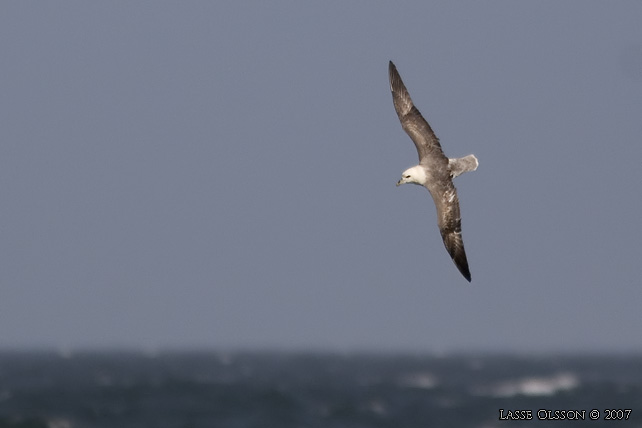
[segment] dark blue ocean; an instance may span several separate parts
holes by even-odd
[[[95,428],[216,428],[273,427],[277,428],[454,427],[642,427],[642,356],[594,356],[431,355],[280,353],[163,352],[151,354],[128,352],[90,352],[65,354],[41,352],[1,352],[0,357],[0,427]]]

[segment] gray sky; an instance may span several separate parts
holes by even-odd
[[[642,349],[641,219],[642,197],[642,1],[438,2],[77,2],[4,2],[0,4],[0,260],[0,347],[184,347],[423,351],[476,350],[553,351]],[[457,270],[443,247],[430,194],[417,186],[394,187],[402,171],[417,162],[416,150],[395,116],[387,79],[388,60],[394,60],[415,102],[440,138],[447,156],[477,154],[480,169],[455,179],[461,203],[463,235],[473,280],[469,285]]]

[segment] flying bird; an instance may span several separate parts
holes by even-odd
[[[430,193],[436,206],[439,228],[445,247],[461,274],[470,282],[471,276],[461,233],[461,223],[459,201],[453,179],[463,173],[476,170],[478,166],[478,159],[473,154],[460,158],[448,158],[444,155],[438,139],[428,123],[414,105],[406,88],[394,64],[390,60],[389,65],[389,77],[394,106],[402,127],[415,144],[419,158],[419,164],[404,171],[396,186],[407,183],[420,185],[426,188]]]

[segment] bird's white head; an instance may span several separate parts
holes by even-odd
[[[404,171],[401,178],[397,183],[397,186],[408,183],[423,185],[425,184],[427,178],[426,173],[423,167],[419,165],[414,166]]]

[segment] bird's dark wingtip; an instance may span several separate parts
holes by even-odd
[[[471,273],[470,273],[467,261],[464,254],[464,258],[463,260],[459,260],[453,259],[455,262],[456,266],[460,272],[468,282],[471,282]]]
[[[392,92],[401,92],[405,91],[405,86],[404,88],[403,83],[394,63],[391,61],[389,61],[389,76],[390,88]]]
[[[467,281],[471,282],[471,275],[467,259],[466,254],[463,248],[463,242],[460,247],[452,245],[446,247],[455,265],[459,271],[464,277]]]

